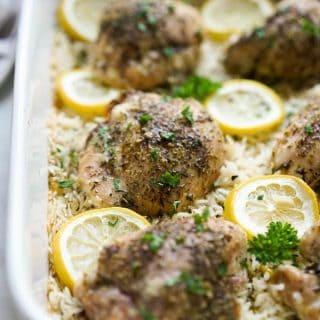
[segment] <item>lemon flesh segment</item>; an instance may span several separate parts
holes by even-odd
[[[90,70],[77,70],[66,73],[58,79],[57,92],[64,105],[68,107],[79,114],[91,117],[105,115],[108,105],[115,99],[119,97],[120,91],[116,89],[106,87],[96,80],[93,74]]]
[[[84,274],[88,274],[96,269],[99,255],[102,248],[120,237],[145,228],[150,225],[146,219],[132,211],[124,208],[111,207],[103,209],[87,211],[68,220],[54,237],[52,250],[54,267],[61,282],[73,290],[74,283],[80,279]]]
[[[308,228],[314,225],[319,218],[319,212],[317,198],[312,189],[302,180],[293,176],[281,175],[271,175],[267,176],[254,178],[241,184],[231,191],[226,200],[224,217],[240,225],[246,231],[248,236],[250,237],[265,233],[269,224],[274,221],[279,221],[285,223],[290,223],[297,231],[300,238]]]
[[[253,135],[265,131],[269,131],[275,128],[283,122],[285,115],[284,105],[280,97],[270,88],[256,81],[248,80],[229,80],[224,83],[221,89],[207,99],[205,103],[208,110],[211,115],[219,124],[225,133],[237,135]]]
[[[61,25],[71,38],[82,41],[89,42],[93,42],[97,39],[99,31],[101,17],[106,7],[106,0],[61,0],[58,10],[58,19]]]
[[[233,34],[239,34],[251,30],[255,27],[262,25],[266,18],[274,13],[274,7],[270,1],[264,0],[210,0],[204,6],[202,10],[202,18],[204,26],[204,30],[215,40],[224,40]]]

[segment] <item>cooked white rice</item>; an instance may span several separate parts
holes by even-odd
[[[65,220],[92,207],[91,203],[80,189],[77,182],[77,161],[73,158],[81,156],[87,135],[102,119],[97,119],[92,122],[85,122],[77,115],[68,114],[65,110],[53,108],[49,121],[49,178],[50,188],[49,195],[48,234],[50,244],[53,236]],[[201,212],[205,207],[209,207],[212,215],[221,216],[223,212],[223,204],[228,193],[233,186],[254,176],[270,174],[271,170],[269,165],[273,145],[278,132],[270,135],[253,138],[236,139],[230,136],[225,136],[226,159],[221,171],[220,177],[216,181],[214,190],[205,199],[197,200],[189,212],[177,213],[177,217]],[[240,293],[239,298],[242,308],[242,319],[271,320],[279,320],[288,319],[292,314],[288,309],[275,301],[270,290],[268,272],[262,272],[260,264],[252,257],[250,257],[250,280],[245,291]],[[50,274],[48,282],[48,293],[49,309],[59,319],[67,319],[80,318],[79,314],[82,310],[80,303],[72,295],[69,289],[61,287],[51,264],[51,258],[49,254],[50,266]],[[76,57],[83,48],[83,44],[71,43],[63,33],[58,30],[55,41],[52,68],[54,77],[64,71],[74,68],[77,64]],[[224,45],[207,42],[203,46],[203,56],[197,72],[217,81],[224,80],[228,78],[224,72],[221,62],[224,52]],[[320,85],[307,91],[290,97],[286,102],[286,111],[290,114],[295,113],[306,104],[311,97],[320,94]],[[71,192],[61,193],[56,186],[59,180],[70,179],[76,181]],[[70,153],[74,155],[71,160]]]

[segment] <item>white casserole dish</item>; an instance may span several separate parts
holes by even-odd
[[[42,320],[51,318],[47,310],[47,302],[48,250],[46,224],[47,216],[47,138],[46,129],[48,112],[52,104],[49,67],[50,61],[51,41],[54,29],[55,11],[57,1],[49,0],[24,0],[23,4],[19,28],[16,63],[14,97],[10,182],[9,191],[7,253],[7,270],[10,289],[21,319],[37,319]]]

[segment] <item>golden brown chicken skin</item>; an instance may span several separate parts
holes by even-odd
[[[276,296],[281,302],[290,307],[295,311],[301,320],[313,320],[320,319],[320,289],[319,272],[320,270],[318,265],[315,265],[305,271],[307,272],[302,271],[295,267],[291,266],[280,266],[276,271],[272,279],[273,283],[281,286],[277,292]]]
[[[99,126],[90,135],[84,155],[80,161],[79,170],[79,177],[82,185],[97,206],[110,206],[117,205],[132,208],[141,214],[155,216],[163,213],[170,214],[177,210],[185,210],[196,199],[204,197],[217,177],[224,158],[224,146],[222,133],[215,123],[200,104],[194,100],[172,99],[168,100],[157,94],[136,92],[132,92],[124,95],[115,105],[111,111],[108,122]]]
[[[246,277],[240,266],[240,262],[246,251],[246,237],[243,231],[237,226],[221,219],[210,218],[204,225],[203,231],[198,231],[193,218],[191,217],[174,221],[170,221],[153,226],[146,230],[134,234],[128,238],[124,238],[105,248],[101,253],[97,273],[92,279],[88,279],[76,288],[76,295],[83,304],[86,314],[90,320],[140,320],[147,319],[190,320],[235,320],[240,319],[239,307],[236,301],[236,293],[246,284]]]
[[[115,87],[142,89],[150,89],[157,86],[178,81],[191,72],[197,64],[201,39],[201,27],[200,16],[197,10],[191,6],[181,2],[168,0],[159,1],[141,0],[113,0],[110,4],[102,19],[99,37],[97,41],[93,46],[90,56],[91,63],[96,74],[105,84]]]
[[[320,100],[315,100],[291,119],[290,123],[282,133],[275,146],[273,152],[273,165],[275,170],[279,170],[283,173],[297,176],[303,179],[311,186],[315,188],[319,186],[320,180],[320,159],[319,155],[320,149]]]
[[[261,80],[269,83],[280,82],[287,82],[295,86],[301,87],[320,79],[320,2],[316,0],[303,0],[301,1],[287,1],[278,12],[268,20],[264,26],[255,30],[250,34],[242,37],[228,49],[225,64],[227,69],[230,73]]]

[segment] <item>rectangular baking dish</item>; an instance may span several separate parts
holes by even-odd
[[[54,29],[55,11],[57,1],[49,0],[25,0],[22,7],[17,48],[15,77],[11,161],[8,212],[7,259],[7,271],[10,289],[19,313],[19,319],[33,319],[42,320],[51,318],[47,309],[48,247],[46,224],[47,216],[47,137],[46,130],[48,113],[52,104],[52,92],[50,82],[50,55],[52,39]]]

